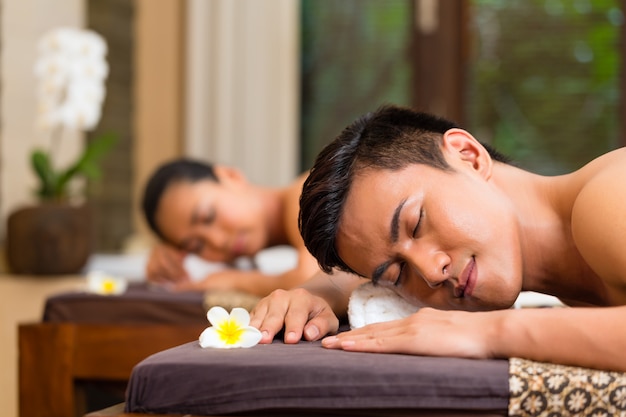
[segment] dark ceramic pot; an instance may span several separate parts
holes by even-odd
[[[39,205],[18,209],[10,214],[7,221],[6,241],[7,259],[8,265],[12,273],[21,274],[49,275],[58,274],[72,274],[80,272],[85,265],[92,251],[93,246],[92,237],[93,233],[90,208],[86,205],[75,205],[59,203],[44,203]]]

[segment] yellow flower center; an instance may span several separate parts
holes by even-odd
[[[228,319],[222,322],[216,329],[218,334],[220,338],[225,344],[230,345],[236,344],[239,340],[244,330],[235,320]]]
[[[102,282],[102,289],[103,293],[108,294],[110,294],[114,292],[115,290],[115,283],[114,281],[110,279],[107,279]]]

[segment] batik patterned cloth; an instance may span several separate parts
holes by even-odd
[[[571,416],[612,417],[617,416],[626,417],[626,373],[611,372],[568,366],[537,362],[512,357],[509,362],[509,386],[510,396],[508,413],[510,417],[560,417]]]

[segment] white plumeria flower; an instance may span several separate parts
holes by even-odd
[[[34,68],[35,74],[39,81],[38,95],[40,104],[37,125],[44,130],[51,130],[61,126],[71,129],[89,130],[94,129],[101,117],[101,109],[105,94],[104,82],[110,72],[105,58],[107,53],[107,45],[103,38],[94,31],[64,27],[50,31],[42,37],[38,45],[39,55]]]
[[[111,275],[101,271],[90,271],[87,275],[87,291],[91,293],[102,295],[119,295],[127,291],[128,284],[127,279],[120,277]]]
[[[204,348],[208,347],[219,348],[246,348],[254,346],[259,343],[262,337],[261,331],[249,325],[250,319],[249,313],[245,309],[237,307],[232,309],[230,315],[223,307],[213,306],[207,313],[207,317],[212,326],[204,330],[199,338],[200,346]]]

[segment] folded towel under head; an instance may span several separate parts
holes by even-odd
[[[406,317],[418,311],[421,306],[411,303],[403,298],[390,288],[379,285],[375,286],[371,281],[363,284],[353,291],[350,298],[348,308],[348,316],[351,329],[362,327],[368,324],[387,321],[394,320]]]

